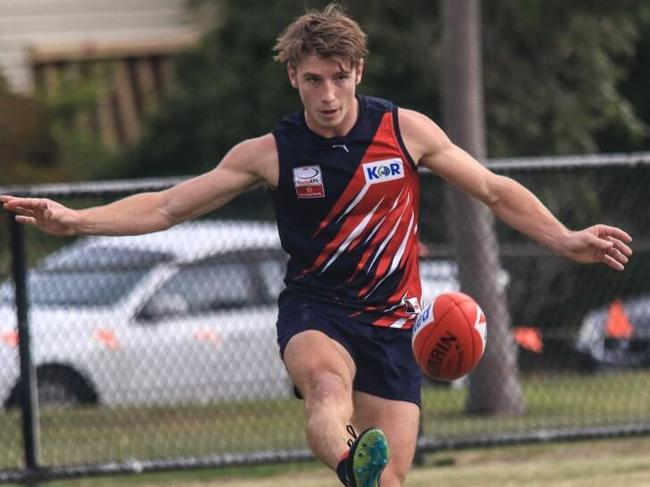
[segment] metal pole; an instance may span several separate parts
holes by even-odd
[[[15,286],[15,297],[19,342],[19,350],[21,378],[21,390],[22,426],[26,471],[35,471],[39,469],[40,449],[40,438],[36,373],[31,354],[28,312],[28,298],[26,256],[24,241],[24,231],[22,225],[16,221],[15,215],[11,214],[9,219],[12,259],[12,269]],[[36,486],[31,481],[29,485]]]

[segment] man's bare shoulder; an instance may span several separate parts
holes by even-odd
[[[398,113],[400,124],[406,124],[408,125],[413,124],[419,126],[423,124],[435,124],[429,117],[418,111],[401,107],[398,108]]]
[[[244,140],[232,149],[230,155],[236,165],[240,166],[244,165],[245,170],[256,175],[265,181],[270,187],[275,188],[277,185],[279,170],[279,161],[277,148],[275,139],[270,132],[261,136]],[[224,162],[230,158],[227,156]]]
[[[412,138],[425,138],[429,139],[433,138],[442,139],[446,139],[446,136],[442,130],[431,118],[420,112],[410,109],[398,108],[398,115],[400,130],[402,134]]]
[[[414,161],[419,164],[423,158],[430,157],[447,146],[450,142],[446,135],[438,125],[426,115],[414,110],[398,108],[398,118],[401,134],[405,144]]]
[[[247,145],[258,150],[272,150],[277,152],[277,150],[274,136],[270,132],[265,134],[258,137],[251,138],[244,141],[241,143]]]
[[[271,133],[268,133],[261,136],[244,140],[235,147],[239,153],[245,156],[255,155],[257,159],[273,159],[277,160],[278,157],[275,139]]]

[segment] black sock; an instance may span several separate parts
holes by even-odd
[[[346,457],[341,460],[338,464],[337,469],[336,469],[338,477],[344,486],[348,486],[348,484],[346,474],[346,465],[348,457],[347,455]]]

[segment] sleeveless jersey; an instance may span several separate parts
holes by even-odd
[[[420,309],[421,287],[418,268],[418,241],[419,185],[417,170],[403,143],[399,130],[396,105],[382,99],[360,96],[358,119],[349,133],[343,137],[325,138],[308,129],[303,111],[288,115],[275,124],[272,133],[276,141],[279,158],[279,187],[271,191],[281,243],[289,257],[285,282],[286,286],[280,297],[297,296],[320,307],[330,314],[348,316],[373,325],[407,329],[412,327],[415,315]]]

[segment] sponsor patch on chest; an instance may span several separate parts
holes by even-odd
[[[302,199],[309,198],[320,198],[325,197],[322,172],[319,165],[307,166],[297,167],[293,169],[293,178],[296,191],[297,197]]]
[[[365,179],[367,184],[375,184],[400,179],[404,177],[404,166],[403,161],[399,158],[391,158],[393,159],[382,160],[363,164],[363,168]]]

